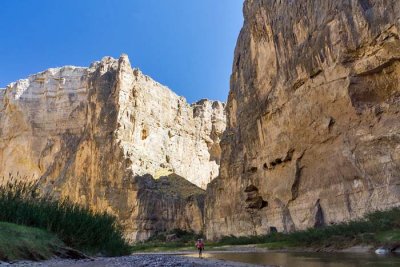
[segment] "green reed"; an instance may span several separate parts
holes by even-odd
[[[82,207],[67,200],[55,200],[51,198],[40,196],[39,191],[35,183],[28,183],[20,181],[9,181],[0,187],[0,221],[41,228],[54,233],[67,245],[84,251],[91,254],[96,254],[100,253],[107,256],[125,255],[130,253],[130,247],[124,239],[121,228],[116,221],[116,218],[106,213],[97,213],[87,208]]]

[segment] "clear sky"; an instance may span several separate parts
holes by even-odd
[[[243,0],[0,0],[0,87],[4,87],[11,82],[52,67],[67,65],[87,66],[105,56],[119,57],[122,53],[128,54],[133,67],[138,67],[146,74],[169,87],[178,94],[186,97],[189,103],[204,98],[226,101],[229,88],[229,79],[232,67],[234,49],[239,32],[243,22],[242,10]]]

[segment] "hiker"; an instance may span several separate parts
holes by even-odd
[[[204,249],[204,244],[203,239],[198,239],[195,245],[199,252],[199,258],[202,258],[202,252]]]

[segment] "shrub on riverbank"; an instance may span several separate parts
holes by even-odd
[[[122,236],[122,232],[114,217],[105,213],[96,213],[86,208],[81,207],[66,200],[61,201],[40,197],[34,184],[29,184],[20,182],[8,183],[0,187],[0,221],[41,228],[56,234],[65,244],[74,248],[79,249],[91,254],[100,253],[110,256],[123,255],[130,253],[130,248]]]
[[[202,233],[197,234],[193,231],[188,231],[180,229],[173,229],[173,230],[162,232],[157,233],[148,239],[147,242],[167,242],[172,243],[177,242],[185,244],[189,243],[193,243],[193,241],[203,237]]]
[[[188,231],[180,229],[173,229],[173,230],[162,232],[157,233],[151,237],[147,241],[137,243],[132,247],[133,251],[157,251],[178,250],[182,248],[190,248],[190,247],[194,248],[195,240],[203,237],[202,233],[197,234],[192,231]]]
[[[394,208],[389,210],[372,212],[361,219],[318,228],[311,228],[307,230],[290,233],[286,234],[282,233],[274,233],[267,235],[241,237],[229,236],[223,237],[213,245],[235,245],[258,244],[267,244],[268,246],[275,247],[275,244],[282,244],[282,246],[332,246],[338,248],[359,244],[371,244],[375,245],[384,243],[385,244],[396,242],[400,242],[400,234],[398,234],[400,229],[400,208]]]

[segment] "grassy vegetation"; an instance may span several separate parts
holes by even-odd
[[[192,232],[186,231],[179,229],[175,229],[170,231],[158,233],[149,239],[147,241],[135,244],[132,248],[134,252],[142,251],[143,252],[167,251],[176,250],[185,250],[189,248],[193,249],[195,241],[196,240],[203,237],[202,233],[198,234]]]
[[[215,242],[206,242],[206,249],[211,250],[221,248],[222,246],[243,245],[256,244],[260,247],[272,249],[279,249],[295,247],[313,247],[317,248],[328,247],[338,249],[346,248],[355,245],[363,244],[376,246],[381,245],[390,245],[400,244],[400,208],[394,208],[390,210],[373,212],[367,215],[362,219],[339,224],[305,230],[287,234],[281,233],[274,233],[266,235],[241,237],[230,236],[226,236]],[[192,233],[187,235],[186,241],[167,242],[162,238],[157,238],[141,244],[139,244],[134,247],[136,251],[155,251],[172,250],[189,248],[193,249],[193,242],[197,237]],[[190,238],[192,242],[188,241]]]
[[[0,187],[0,221],[35,227],[43,229],[56,234],[66,245],[83,251],[90,254],[101,253],[108,256],[124,255],[130,253],[130,248],[123,238],[121,229],[116,222],[115,218],[105,213],[95,213],[88,209],[75,205],[68,201],[59,201],[41,197],[39,195],[33,184],[19,183],[9,183]]]
[[[20,259],[28,259],[43,260],[52,257],[59,248],[64,246],[63,242],[54,234],[52,234],[40,229],[13,224],[0,222],[0,260],[5,261],[10,261]]]
[[[396,230],[387,231],[376,234],[376,238],[379,242],[384,243],[391,243],[395,242],[396,243],[400,243],[400,229],[394,229]]]

